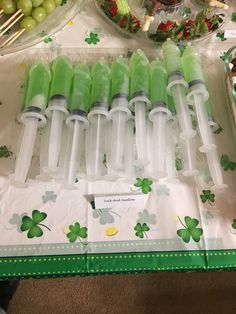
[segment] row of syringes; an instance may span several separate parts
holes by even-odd
[[[25,126],[22,142],[17,158],[13,180],[15,184],[21,185],[26,181],[31,161],[38,127],[45,124],[50,119],[47,146],[42,148],[47,152],[47,162],[40,171],[49,177],[58,177],[58,173],[63,173],[63,178],[66,186],[73,187],[81,170],[81,155],[85,154],[86,166],[86,177],[91,180],[126,178],[133,178],[137,173],[157,179],[165,177],[175,178],[176,174],[175,163],[177,145],[182,147],[184,163],[184,176],[197,176],[195,137],[198,131],[202,144],[199,151],[206,153],[207,160],[213,183],[213,188],[217,189],[225,187],[217,155],[216,146],[213,141],[211,126],[212,116],[208,93],[205,86],[200,56],[193,47],[187,47],[181,57],[179,48],[169,39],[163,46],[163,62],[158,57],[150,63],[148,59],[141,50],[134,51],[129,63],[126,58],[118,57],[109,65],[105,59],[101,59],[90,68],[87,64],[77,64],[74,68],[67,57],[59,57],[53,62],[51,70],[46,62],[40,61],[34,63],[28,73],[24,111],[21,115],[21,120]],[[59,158],[61,154],[65,153],[62,144],[62,133],[64,121],[69,128],[65,162],[62,170],[59,164]],[[193,127],[192,119],[189,108],[190,103],[194,109],[194,116],[197,122],[197,132]],[[104,164],[104,156],[106,156],[106,168]]]

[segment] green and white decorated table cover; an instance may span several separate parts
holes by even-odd
[[[39,142],[35,150],[27,188],[16,188],[9,183],[9,176],[13,171],[22,126],[15,120],[21,109],[23,92],[24,72],[31,57],[43,56],[48,60],[57,54],[66,53],[75,60],[101,54],[107,56],[120,50],[127,51],[139,47],[139,43],[132,39],[122,37],[116,30],[112,30],[97,12],[94,6],[87,7],[60,32],[53,36],[46,34],[41,45],[16,54],[0,57],[0,278],[48,277],[93,274],[140,272],[168,270],[204,270],[235,269],[236,262],[236,134],[229,108],[225,88],[225,71],[222,59],[226,51],[235,44],[235,38],[225,38],[223,30],[218,34],[196,44],[202,53],[204,65],[208,78],[215,119],[219,126],[214,135],[218,148],[224,179],[229,188],[221,192],[210,191],[209,171],[201,153],[198,154],[198,164],[201,174],[197,179],[184,178],[179,171],[178,182],[171,183],[164,179],[156,181],[140,177],[129,182],[120,179],[114,182],[104,181],[90,182],[78,177],[77,190],[65,190],[59,181],[44,182],[34,179],[39,171]],[[144,196],[145,205],[133,207],[94,208],[93,196],[101,194],[131,196],[137,193]],[[224,26],[225,30],[236,30],[236,24],[231,21]],[[153,50],[152,54],[158,54],[158,50]]]

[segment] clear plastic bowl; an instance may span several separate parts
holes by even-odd
[[[22,50],[32,46],[41,42],[44,36],[48,36],[53,34],[62,28],[77,14],[81,7],[86,1],[84,0],[68,0],[64,5],[59,6],[46,18],[44,22],[38,24],[33,31],[28,33],[24,33],[12,44],[8,47],[0,48],[0,55],[4,55]],[[14,31],[19,30],[19,23],[12,29],[12,32],[8,35],[3,35],[5,41]],[[3,23],[1,18],[0,23]]]
[[[236,82],[236,76],[233,76],[232,74],[232,70],[233,66],[232,62],[235,58],[236,61],[236,46],[233,47],[227,51],[224,57],[224,61],[226,69],[226,74],[227,72],[226,79],[226,86],[228,98],[230,103],[230,107],[234,117],[235,127],[236,125],[236,88],[235,90]]]
[[[105,14],[101,7],[105,0],[94,0],[98,9],[105,19],[114,27],[120,31],[127,36],[127,35],[141,41],[147,41],[155,43],[160,44],[167,38],[160,40],[153,38],[156,36],[150,36],[156,33],[157,28],[160,23],[161,22],[165,23],[170,20],[179,23],[184,20],[194,19],[199,12],[207,8],[207,4],[199,0],[183,0],[180,4],[174,5],[171,7],[165,9],[167,10],[159,10],[157,14],[155,15],[153,23],[151,24],[148,32],[144,32],[140,29],[139,31],[134,33],[127,30],[121,27]],[[220,23],[219,27],[212,31],[205,33],[198,37],[187,39],[182,39],[179,41],[197,41],[205,38],[209,36],[218,31],[229,18],[231,10],[230,3],[231,5],[231,0],[226,0],[226,2],[229,6],[229,10],[227,11],[217,8],[211,8],[211,12],[210,15],[219,14],[225,14],[222,17],[222,23]],[[128,2],[131,8],[131,14],[135,16],[140,22],[142,26],[144,22],[145,12],[146,11],[144,5],[145,1],[141,0],[129,0]]]

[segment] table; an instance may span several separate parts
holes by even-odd
[[[169,183],[164,179],[149,182],[150,193],[144,190],[147,201],[145,208],[93,209],[93,194],[105,193],[112,194],[125,194],[137,189],[135,182],[126,182],[119,180],[114,182],[100,181],[92,183],[79,177],[77,190],[65,190],[59,181],[44,182],[33,179],[39,170],[39,140],[34,154],[28,187],[24,189],[14,187],[9,184],[8,175],[13,172],[16,153],[21,127],[15,118],[20,111],[23,91],[23,79],[26,65],[38,55],[50,60],[60,53],[69,55],[74,60],[96,59],[101,56],[111,57],[121,53],[125,55],[140,46],[134,39],[125,38],[115,30],[111,29],[93,6],[84,9],[58,33],[52,36],[46,34],[41,44],[14,55],[0,57],[0,158],[0,279],[15,278],[50,277],[114,273],[147,272],[169,270],[185,271],[234,269],[236,265],[236,171],[224,171],[224,178],[229,187],[227,191],[207,194],[209,189],[209,173],[201,154],[197,154],[201,174],[196,180],[183,178],[177,183]],[[215,119],[220,127],[214,136],[218,146],[219,156],[227,155],[231,161],[236,161],[235,130],[229,111],[225,89],[225,71],[221,57],[235,42],[234,38],[222,41],[223,35],[215,35],[196,44],[203,55],[203,60],[209,80],[209,89],[212,100]],[[26,215],[30,218],[36,217],[42,223],[40,227],[43,233],[40,237],[28,238],[27,233],[20,230],[22,219]],[[187,229],[191,221],[195,227],[204,230],[199,243],[192,238],[187,244],[176,232],[183,228]],[[79,222],[79,229],[84,231],[78,233],[77,241],[70,244],[68,236],[69,226]],[[236,24],[230,21],[223,29],[236,29]],[[150,54],[160,53],[148,46],[143,48]]]

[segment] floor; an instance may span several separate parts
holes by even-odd
[[[84,314],[102,313],[113,314],[119,313],[126,314],[150,314],[154,313],[163,314],[186,314],[206,314],[231,314],[236,313],[236,272],[200,273],[166,273],[162,272],[153,274],[101,276],[93,277],[81,277],[60,279],[28,280],[21,281],[12,300],[8,308],[7,314],[54,314],[67,313],[71,314],[75,313]]]

